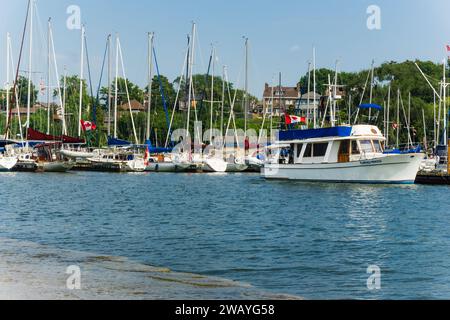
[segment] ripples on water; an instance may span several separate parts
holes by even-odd
[[[46,244],[61,248],[127,257],[147,264],[168,267],[174,270],[221,277],[249,283],[269,291],[303,296],[307,298],[401,299],[406,298],[450,298],[450,204],[448,187],[321,184],[262,180],[258,175],[170,174],[107,174],[97,173],[41,174],[0,174],[0,191],[4,198],[0,211],[0,236]],[[368,291],[366,285],[368,265],[379,265],[382,272],[382,289],[375,292]]]

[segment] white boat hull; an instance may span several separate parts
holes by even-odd
[[[0,157],[0,171],[8,171],[12,169],[17,163],[18,162],[18,158],[16,157]]]
[[[207,158],[206,160],[205,158],[202,168],[202,170],[206,172],[219,172],[223,173],[227,171],[227,163],[223,160],[219,158]]]
[[[310,181],[344,182],[353,183],[414,183],[421,162],[424,156],[423,154],[406,154],[404,155],[387,155],[379,158],[343,163],[300,164],[266,164],[262,170],[262,176],[268,179],[280,179]]]

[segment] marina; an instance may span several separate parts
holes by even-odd
[[[386,37],[392,28],[368,30],[348,29],[348,21],[359,21],[354,12],[337,20],[327,12],[343,13],[333,6],[291,3],[291,9],[268,5],[280,18],[252,20],[245,6],[228,13],[226,21],[214,18],[229,11],[215,3],[211,12],[194,3],[190,9],[171,8],[170,15],[151,11],[169,4],[106,4],[67,5],[66,20],[55,14],[62,4],[52,6],[45,0],[22,0],[14,7],[7,7],[14,19],[8,22],[0,58],[0,192],[3,198],[0,214],[0,300],[249,300],[253,301],[300,300],[377,300],[450,299],[450,215],[449,108],[450,44],[427,43],[427,51],[392,47],[405,41],[403,35],[385,45],[376,32]],[[325,13],[337,35],[355,31],[357,41],[334,35],[309,18],[304,21],[287,11],[301,11]],[[302,42],[289,44],[300,36],[289,37],[283,26],[302,31]],[[176,308],[185,316],[195,308],[184,303]],[[237,27],[230,25],[228,14],[236,18]],[[117,20],[119,14],[127,19],[126,23]]]

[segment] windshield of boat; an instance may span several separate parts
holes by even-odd
[[[361,150],[362,152],[367,153],[372,153],[373,151],[373,149],[372,144],[370,140],[361,140],[360,142]]]

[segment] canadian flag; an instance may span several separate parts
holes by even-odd
[[[97,129],[95,128],[97,128],[95,124],[89,121],[80,120],[83,131],[92,131]]]
[[[392,126],[392,127],[394,130],[398,129],[399,125],[397,123],[393,123]]]
[[[285,115],[285,121],[287,125],[289,125],[299,123],[306,123],[306,118],[304,117],[294,116],[286,114]]]
[[[450,53],[450,45],[446,45],[447,52]]]

